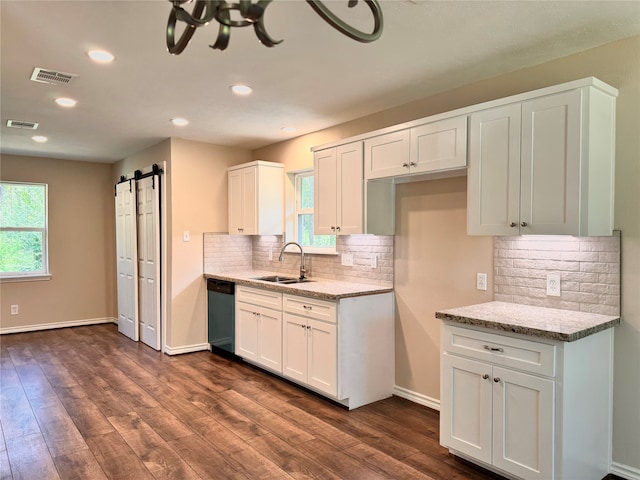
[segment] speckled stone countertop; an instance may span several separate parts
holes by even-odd
[[[436,318],[457,323],[480,326],[493,329],[518,333],[538,337],[569,342],[577,340],[615,326],[620,323],[620,317],[566,310],[494,301],[486,303],[451,309],[436,312]]]
[[[253,270],[237,271],[205,273],[204,277],[233,282],[239,285],[243,285],[262,288],[267,290],[327,300],[337,300],[344,298],[393,292],[393,287],[385,285],[374,285],[313,278],[308,282],[292,284],[281,284],[259,280],[255,278],[270,275],[284,275],[286,274]]]

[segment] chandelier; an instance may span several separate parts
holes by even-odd
[[[214,49],[225,50],[229,44],[231,27],[240,27],[253,26],[256,36],[262,44],[268,47],[272,47],[282,42],[282,40],[273,40],[266,31],[263,19],[264,12],[272,0],[260,0],[254,3],[250,0],[240,0],[236,3],[228,3],[224,0],[196,0],[191,13],[187,12],[181,5],[193,0],[169,0],[173,6],[168,19],[166,38],[168,50],[172,54],[180,54],[186,47],[197,28],[206,25],[214,19],[219,23],[218,35],[214,44],[209,46]],[[333,27],[345,35],[357,41],[366,43],[374,41],[381,36],[383,23],[380,7],[376,0],[364,0],[372,12],[374,20],[374,27],[371,33],[361,31],[347,24],[338,17],[319,0],[306,0],[316,13]],[[186,23],[185,29],[176,43],[176,25],[178,21]],[[358,4],[358,0],[348,0],[348,7],[353,8]],[[231,13],[235,12],[232,20]]]

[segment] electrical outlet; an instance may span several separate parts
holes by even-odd
[[[371,257],[371,268],[374,269],[378,267],[378,258],[376,254],[373,254]]]
[[[11,305],[10,309],[11,315],[18,315],[19,313],[19,305],[15,304],[13,305]]]
[[[184,231],[183,234],[183,241],[185,242],[189,242],[190,240],[190,232],[188,231]]]
[[[476,286],[477,289],[486,291],[487,289],[487,274],[485,273],[477,273]]]
[[[353,254],[343,253],[341,257],[341,264],[344,266],[353,266],[354,264],[354,258]]]
[[[561,296],[561,282],[559,274],[547,274],[547,290],[546,292],[547,296]]]

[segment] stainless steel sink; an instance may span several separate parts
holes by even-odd
[[[258,277],[254,279],[269,282],[283,284],[304,283],[313,281],[306,278],[302,279],[295,277],[291,277],[275,275]]]

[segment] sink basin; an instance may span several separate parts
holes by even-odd
[[[290,277],[275,275],[258,277],[254,279],[258,280],[282,284],[287,284],[300,283],[311,282],[308,278],[302,279],[295,277]]]

